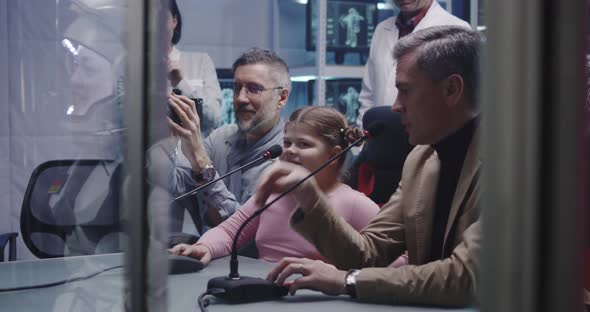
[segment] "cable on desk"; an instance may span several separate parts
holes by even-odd
[[[117,265],[119,266],[110,267],[97,272],[92,273],[86,276],[75,277],[54,282],[36,285],[23,286],[8,288],[0,288],[0,292],[17,291],[21,290],[34,289],[50,287],[68,283],[89,279],[95,276],[105,272],[111,270],[119,268],[123,268],[123,265]]]
[[[204,297],[208,295],[222,294],[226,291],[223,289],[210,289],[203,293],[198,297],[198,304],[201,312],[207,312],[206,308],[209,304],[209,300],[208,299],[204,299]]]

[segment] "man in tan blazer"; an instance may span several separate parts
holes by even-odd
[[[347,294],[362,301],[393,304],[424,304],[446,306],[465,306],[476,301],[480,244],[479,199],[480,184],[478,178],[481,165],[477,151],[477,112],[476,99],[480,37],[476,32],[455,26],[438,26],[419,31],[400,39],[393,56],[398,60],[396,84],[399,91],[393,110],[400,113],[411,143],[417,146],[406,159],[399,188],[372,222],[358,234],[335,213],[312,178],[293,191],[300,207],[292,214],[291,225],[335,265],[307,259],[285,258],[268,274],[268,279],[290,286],[292,295],[298,288],[308,288],[335,295]],[[279,163],[264,174],[259,182],[257,197],[263,203],[271,192],[282,192],[309,173],[295,165]],[[407,249],[410,264],[395,268],[387,266]],[[301,278],[285,281],[291,274],[302,274]]]

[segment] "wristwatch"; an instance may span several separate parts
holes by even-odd
[[[348,295],[352,298],[356,298],[356,278],[360,272],[361,271],[356,269],[352,269],[347,272],[347,273],[345,277],[345,290]]]
[[[200,172],[196,173],[193,174],[193,177],[197,183],[207,183],[212,181],[215,177],[216,172],[214,167],[212,163],[211,163],[202,168]]]

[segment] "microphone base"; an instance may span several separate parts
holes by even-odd
[[[215,296],[226,300],[232,303],[240,303],[260,301],[278,298],[286,295],[289,291],[288,287],[279,286],[265,279],[242,276],[236,279],[232,279],[227,276],[223,276],[210,279],[207,285],[207,290],[218,289],[225,290],[221,293],[214,293]]]

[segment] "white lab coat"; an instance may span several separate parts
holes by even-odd
[[[176,88],[180,89],[183,94],[191,98],[203,98],[203,116],[201,116],[201,131],[204,137],[221,124],[221,90],[213,62],[207,53],[193,52],[180,51],[174,46],[169,56],[171,60],[178,63],[184,77],[179,83]]]
[[[358,126],[362,126],[362,117],[367,110],[375,106],[392,106],[397,96],[397,89],[395,86],[396,68],[397,62],[393,57],[393,50],[399,39],[399,31],[395,24],[396,17],[391,17],[378,24],[373,36],[371,43],[369,58],[366,65],[362,84],[362,88],[359,99],[360,105],[357,121]],[[429,27],[443,25],[455,25],[470,28],[468,23],[452,15],[446,11],[439,5],[437,1],[434,1],[424,17],[415,28],[413,32]]]

